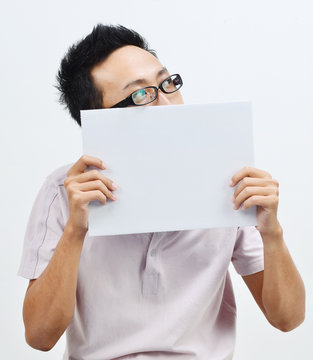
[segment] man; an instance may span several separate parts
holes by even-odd
[[[303,283],[284,242],[282,229],[277,219],[278,193],[278,182],[263,170],[247,167],[240,170],[232,177],[230,186],[236,186],[232,206],[236,209],[257,206],[257,227],[223,228],[93,237],[88,236],[88,202],[98,199],[105,206],[107,200],[118,201],[114,193],[119,185],[104,175],[106,167],[103,160],[84,154],[77,162],[61,167],[48,176],[36,199],[28,223],[19,275],[30,279],[23,307],[26,342],[34,348],[45,351],[51,350],[66,329],[67,344],[64,359],[77,359],[92,360],[137,358],[142,359],[231,359],[234,353],[236,308],[228,267],[231,261],[242,277],[269,323],[283,331],[290,331],[303,322],[305,311],[305,292]],[[58,87],[61,92],[61,101],[65,103],[76,122],[80,125],[80,109],[86,109],[144,105],[149,106],[183,104],[180,89],[182,82],[180,75],[171,75],[139,34],[122,26],[109,26],[97,25],[86,38],[71,47],[62,61],[58,77]],[[90,165],[97,169],[85,171]]]

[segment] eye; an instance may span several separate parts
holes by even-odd
[[[140,105],[141,105],[145,103],[149,100],[149,94],[147,90],[149,90],[144,88],[145,89],[140,89],[136,91],[132,94],[132,98],[135,104]]]
[[[164,88],[167,88],[171,86],[172,84],[172,80],[173,79],[169,78],[165,80],[164,80],[162,84]]]
[[[146,92],[145,89],[141,89],[139,90],[134,93],[133,93],[132,97],[134,101],[140,101],[144,100],[146,96]]]
[[[180,85],[180,80],[179,76],[176,76],[173,80],[173,82],[175,86]]]

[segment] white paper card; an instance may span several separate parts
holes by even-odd
[[[255,206],[245,210],[234,210],[231,199],[234,192],[228,185],[233,175],[244,166],[254,166],[253,149],[253,133],[251,111],[251,104],[247,102],[234,103],[204,104],[134,107],[81,111],[83,148],[83,153],[100,158],[108,166],[106,170],[98,170],[120,186],[114,193],[119,198],[115,201],[108,200],[104,206],[97,200],[89,203],[89,235],[93,236],[181,230],[207,228],[257,225]]]

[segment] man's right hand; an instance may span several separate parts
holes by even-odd
[[[67,177],[64,182],[68,197],[69,205],[69,221],[76,230],[87,232],[88,230],[88,205],[90,201],[98,200],[105,205],[108,198],[114,201],[118,198],[111,191],[117,189],[117,185],[111,180],[103,175],[100,171],[95,169],[84,172],[88,166],[94,166],[100,169],[106,169],[106,167],[100,159],[92,156],[82,155],[76,163],[71,167],[67,173]]]
[[[111,190],[115,189],[112,181],[104,176],[99,170],[95,169],[84,172],[89,165],[103,170],[107,167],[102,165],[102,160],[84,154],[68,171],[64,184],[67,192],[69,203],[69,218],[62,235],[47,266],[37,278],[31,280],[25,296],[23,308],[23,318],[25,326],[25,340],[31,347],[44,351],[49,351],[57,342],[69,325],[75,313],[78,271],[83,244],[88,227],[88,203],[93,200],[98,200],[105,205],[107,198],[114,200]]]

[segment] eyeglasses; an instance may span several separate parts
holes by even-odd
[[[132,106],[140,106],[148,104],[152,102],[157,98],[159,88],[163,93],[168,94],[175,92],[181,88],[183,84],[182,78],[179,74],[175,74],[171,75],[161,82],[158,87],[154,86],[150,86],[139,89],[132,93],[126,98],[120,102],[111,107],[112,108]]]

